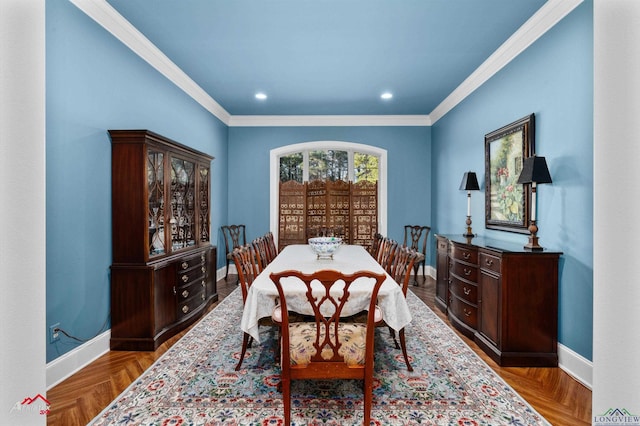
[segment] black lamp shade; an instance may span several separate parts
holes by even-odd
[[[476,174],[477,173],[469,171],[464,173],[462,181],[460,185],[460,190],[480,190]]]
[[[539,157],[534,155],[534,156],[529,157],[524,160],[523,169],[518,179],[517,184],[526,184],[534,182],[538,184],[545,183],[553,183],[546,162],[545,157]]]

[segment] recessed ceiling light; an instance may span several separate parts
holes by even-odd
[[[265,93],[259,92],[255,94],[255,98],[259,100],[265,100],[267,99],[267,95]]]
[[[389,92],[385,92],[381,94],[381,99],[386,100],[388,100],[392,98],[393,96],[393,94]]]

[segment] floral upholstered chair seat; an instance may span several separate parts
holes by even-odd
[[[298,322],[289,325],[290,339],[290,363],[293,368],[302,368],[308,365],[311,361],[311,357],[315,355],[317,351],[313,344],[316,342],[316,322]],[[340,348],[337,353],[343,357],[346,364],[350,366],[362,366],[365,360],[366,340],[366,324],[348,323],[338,323],[339,330],[338,334],[339,338]],[[327,361],[333,357],[333,349],[327,344],[322,350],[320,356]],[[334,325],[332,323],[329,327],[330,341],[335,341]],[[321,326],[319,342],[325,341],[326,328]]]

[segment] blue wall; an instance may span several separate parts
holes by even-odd
[[[269,170],[270,150],[292,144],[315,141],[343,141],[364,144],[386,149],[388,157],[388,219],[387,236],[402,241],[404,224],[418,224],[431,225],[431,129],[426,127],[247,127],[231,127],[229,131],[229,222],[247,224],[247,236],[253,238],[263,234],[269,229]]]
[[[217,157],[212,164],[212,227],[216,230],[226,219],[226,177],[227,127],[69,2],[65,1],[52,1],[46,3],[46,106],[47,110],[46,183],[47,233],[46,237],[47,267],[46,311],[47,327],[58,322],[62,329],[77,337],[90,338],[109,328],[111,243],[111,147],[107,129],[148,129]],[[77,346],[79,342],[63,337],[56,343],[47,345],[47,363]]]
[[[593,301],[593,12],[592,2],[585,2],[433,126],[434,222],[439,233],[462,233],[466,214],[466,194],[458,189],[464,170],[477,171],[481,184],[481,191],[472,193],[473,232],[512,241],[526,243],[526,235],[484,229],[484,135],[531,113],[536,113],[535,146],[537,154],[546,157],[554,183],[538,186],[538,219],[540,243],[545,248],[562,251],[559,296],[559,342],[588,359],[592,359]]]

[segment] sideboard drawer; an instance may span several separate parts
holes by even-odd
[[[478,278],[477,273],[477,267],[464,263],[453,261],[451,264],[451,273],[455,275],[460,278],[476,283]]]
[[[450,280],[449,291],[456,296],[464,301],[469,303],[476,304],[477,302],[477,286],[468,283],[454,278]]]
[[[466,302],[462,300],[455,296],[451,295],[449,302],[449,310],[451,314],[464,323],[473,329],[477,329],[477,307]]]
[[[491,271],[497,274],[501,274],[501,258],[484,252],[480,252],[479,256],[480,260],[479,265],[481,269]]]
[[[451,250],[450,254],[452,259],[456,260],[460,260],[472,264],[477,264],[478,254],[477,250],[472,249],[458,244],[453,243],[451,246]]]

